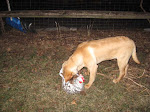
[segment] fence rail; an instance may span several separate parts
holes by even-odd
[[[17,17],[30,18],[34,17],[39,18],[45,18],[43,17],[52,18],[91,18],[108,19],[150,19],[150,13],[146,12],[145,13],[141,12],[134,12],[118,11],[99,11],[83,10],[22,10],[18,11],[1,11],[0,13],[0,17]]]

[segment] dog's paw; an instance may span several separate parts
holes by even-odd
[[[117,79],[113,79],[113,83],[118,83],[118,80]]]
[[[90,87],[89,83],[88,85],[87,83],[84,87],[86,88],[84,89],[89,89]]]

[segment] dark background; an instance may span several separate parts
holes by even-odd
[[[138,12],[142,11],[140,7],[140,4],[141,0],[9,0],[11,5],[11,10],[93,10],[110,11],[138,11]],[[143,0],[143,8],[148,12],[150,12],[150,0]],[[1,7],[0,8],[1,11],[5,11],[8,10],[6,0],[0,0]]]
[[[140,6],[141,0],[10,0],[10,6],[12,11],[19,10],[90,10],[109,11],[126,11],[143,12],[143,11]],[[86,28],[87,28],[87,26],[92,24],[93,28],[98,29],[118,29],[123,28],[121,29],[136,28],[145,28],[150,27],[150,23],[146,20],[133,19],[95,19],[73,18],[26,18],[22,18],[20,19],[28,23],[34,23],[32,24],[35,29],[42,28],[56,27],[55,20],[61,26],[69,27]],[[0,11],[8,11],[6,0],[0,0]],[[144,8],[146,12],[150,12],[150,0],[143,0],[143,8]]]

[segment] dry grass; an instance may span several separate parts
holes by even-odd
[[[139,30],[116,30],[91,31],[89,37],[86,30],[81,30],[74,32],[61,32],[58,36],[57,32],[50,32],[42,31],[37,34],[24,34],[20,32],[15,30],[11,30],[0,37],[0,78],[0,89],[1,87],[0,96],[0,111],[7,112],[58,112],[124,112],[146,112],[150,111],[150,91],[149,93],[150,85],[150,73],[149,69],[150,65],[150,42],[149,37],[150,33]],[[102,62],[99,66],[97,77],[94,83],[90,89],[86,90],[86,94],[77,94],[73,95],[67,94],[61,89],[61,78],[58,74],[59,71],[63,62],[70,56],[77,46],[80,43],[87,40],[98,39],[113,36],[117,36],[122,35],[127,36],[131,38],[136,42],[137,48],[138,56],[141,62],[140,65],[135,64],[131,58],[130,63],[128,74],[119,84],[115,84],[112,82],[112,78],[116,77],[118,73],[118,68],[115,60]],[[86,69],[82,69],[81,71],[82,75],[87,73]],[[88,76],[85,76],[86,82],[88,82]]]

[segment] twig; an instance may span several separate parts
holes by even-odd
[[[103,69],[106,70],[110,68],[113,68],[111,67],[107,67]],[[117,69],[117,71],[118,71],[118,70]]]
[[[91,25],[91,21],[89,26],[88,24],[87,27],[88,36],[90,36],[92,28],[93,28],[93,26],[94,20]]]
[[[60,27],[59,23],[58,23],[55,21],[56,26],[58,35],[60,35]]]
[[[135,79],[137,79],[138,77],[138,79],[144,76],[145,74],[145,68],[142,74],[142,75],[136,77],[135,75],[130,75],[130,78]]]
[[[131,81],[138,86],[142,88],[146,88],[144,89],[147,90],[147,91],[150,95],[149,91],[150,93],[150,90],[144,86],[136,82],[130,78],[128,77],[123,77]]]
[[[145,14],[146,12],[146,11],[143,7],[143,0],[141,0],[140,5],[141,10],[142,9]],[[148,19],[147,20],[150,24],[150,20]]]
[[[146,87],[140,84],[139,84],[130,78],[128,77],[124,77],[127,79],[131,81],[137,85],[141,87],[147,88]]]
[[[150,77],[149,75],[145,75],[146,77]]]
[[[137,77],[138,78],[144,77],[143,76],[145,72],[145,68],[141,76]]]
[[[143,11],[144,12],[146,13],[145,9],[143,7],[143,0],[141,0],[140,5],[140,7]]]
[[[138,86],[142,88],[146,88],[144,89],[147,90],[148,94],[150,94],[150,90],[146,87],[136,82],[130,78],[128,77],[123,77],[131,81]],[[113,79],[101,73],[96,73],[108,79]],[[142,77],[143,76],[145,72],[145,68],[144,71],[142,75],[142,76],[139,77]]]
[[[101,73],[97,73],[97,74],[102,76],[108,79],[112,79],[112,78]]]

